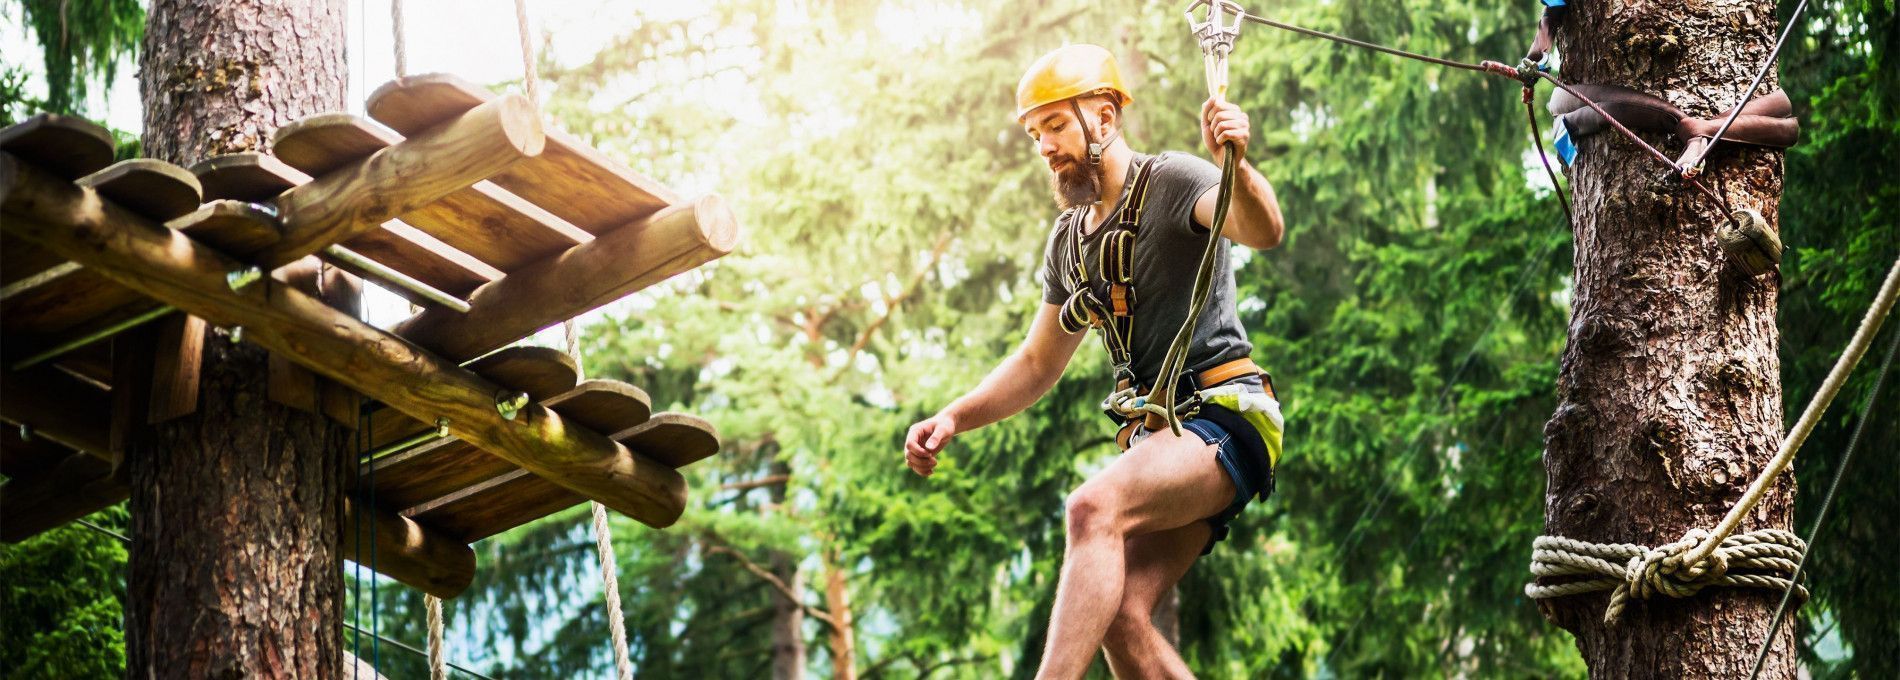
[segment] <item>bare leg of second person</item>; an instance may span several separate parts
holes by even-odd
[[[1125,542],[1131,537],[1185,526],[1217,513],[1231,502],[1236,488],[1215,459],[1215,449],[1190,432],[1178,437],[1164,430],[1149,437],[1071,494],[1067,503],[1067,546],[1039,679],[1078,679],[1086,672],[1121,606],[1126,568]]]
[[[1134,537],[1126,542],[1127,568],[1121,605],[1106,634],[1103,647],[1110,669],[1117,679],[1156,678],[1177,679],[1194,677],[1179,653],[1153,624],[1153,613],[1157,604],[1179,581],[1196,560],[1213,532],[1205,521],[1197,521],[1183,527]]]

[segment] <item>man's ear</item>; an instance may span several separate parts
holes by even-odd
[[[1114,104],[1106,99],[1100,99],[1097,105],[1098,139],[1106,138],[1110,130],[1118,130],[1121,124],[1119,116],[1120,112]]]

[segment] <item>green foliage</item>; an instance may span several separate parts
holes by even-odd
[[[137,0],[17,0],[41,47],[48,94],[40,108],[62,114],[83,113],[90,80],[96,77],[102,82],[111,82],[121,61],[135,53],[143,36],[146,12]]]
[[[973,17],[974,31],[947,19],[940,36],[907,43],[880,14],[922,5],[894,1],[843,8],[760,2],[722,3],[705,18],[649,18],[587,66],[551,72],[554,116],[649,174],[726,194],[748,232],[738,253],[622,305],[585,335],[589,372],[646,385],[659,401],[713,417],[728,444],[725,453],[690,470],[693,504],[679,525],[657,534],[622,521],[616,543],[636,667],[650,676],[762,676],[771,657],[770,610],[782,597],[755,569],[798,584],[811,672],[828,672],[825,576],[841,569],[854,607],[860,673],[1027,678],[1040,652],[1062,546],[1062,497],[1114,452],[1095,404],[1109,378],[1092,341],[1049,396],[1020,416],[957,440],[935,478],[916,479],[900,464],[902,431],[969,387],[1015,346],[1040,297],[1036,274],[1051,208],[1031,151],[1009,120],[1010,91],[1023,63],[1064,41],[1101,41],[1119,53],[1137,92],[1130,133],[1136,148],[1200,151],[1193,119],[1205,91],[1175,3],[1111,3],[1082,10],[975,1],[944,5]],[[1257,163],[1275,184],[1291,222],[1286,245],[1238,264],[1242,315],[1285,400],[1289,442],[1276,496],[1242,516],[1230,537],[1180,587],[1183,655],[1206,677],[1398,676],[1575,677],[1584,671],[1571,641],[1520,595],[1527,547],[1542,527],[1542,439],[1567,320],[1570,234],[1531,148],[1515,86],[1247,26],[1233,65],[1233,96],[1254,118]],[[1797,320],[1856,316],[1891,249],[1892,183],[1860,169],[1892,148],[1890,75],[1857,55],[1821,60],[1830,40],[1868,46],[1892,34],[1890,10],[1863,2],[1853,32],[1817,25],[1784,64],[1820,64],[1786,80],[1798,100],[1816,91],[1806,145],[1792,154],[1784,218],[1791,247],[1785,307],[1790,403],[1822,372],[1848,327]],[[574,514],[494,539],[465,624],[496,669],[549,676],[610,667],[584,518]],[[1538,8],[1534,3],[1308,3],[1269,9],[1279,19],[1469,61],[1521,52]],[[1893,596],[1859,577],[1872,559],[1822,553],[1846,577],[1817,576],[1824,611],[1837,611],[1857,660],[1894,648],[1862,632],[1891,625],[1892,604],[1862,608],[1846,598]],[[785,488],[744,483],[787,474]],[[1844,415],[1823,436],[1843,438]],[[565,590],[561,605],[531,604]]]
[[[826,3],[732,0],[701,13],[658,7],[634,11],[629,31],[580,67],[543,66],[550,116],[636,169],[679,188],[723,193],[748,233],[737,253],[613,307],[584,337],[588,374],[640,384],[661,408],[702,413],[718,423],[726,450],[687,471],[692,503],[679,523],[660,532],[617,517],[612,528],[631,655],[642,677],[763,677],[777,654],[771,625],[789,587],[805,610],[800,639],[812,675],[831,674],[828,577],[839,576],[850,599],[860,676],[1029,677],[1040,652],[1062,550],[1062,498],[1114,454],[1096,406],[1109,375],[1092,340],[1050,395],[1022,415],[956,440],[934,478],[916,478],[900,462],[903,430],[973,385],[1019,341],[1041,295],[1036,271],[1052,210],[1034,153],[1010,118],[1012,88],[1023,64],[1065,41],[1102,42],[1119,54],[1136,91],[1129,136],[1137,149],[1201,152],[1193,121],[1205,89],[1176,4],[1130,0],[1050,6],[993,0]],[[1276,185],[1290,222],[1285,246],[1238,261],[1241,314],[1285,401],[1289,435],[1276,495],[1250,509],[1180,586],[1181,651],[1204,677],[1576,677],[1584,671],[1571,642],[1520,595],[1528,543],[1542,529],[1542,439],[1567,320],[1570,235],[1530,147],[1515,86],[1249,26],[1234,57],[1232,96],[1254,117],[1254,161]],[[1790,251],[1782,272],[1783,372],[1790,419],[1817,386],[1894,255],[1900,189],[1879,171],[1900,151],[1892,2],[1851,0],[1800,26],[1780,70],[1804,124],[1804,144],[1791,151],[1780,221]],[[449,604],[449,657],[497,677],[601,677],[613,663],[588,512],[580,507],[478,544],[481,572],[468,593]],[[1815,676],[1900,676],[1900,592],[1881,577],[1880,519],[1900,511],[1885,482],[1900,446],[1892,377],[1811,565],[1817,598],[1801,615]],[[0,551],[9,674],[83,677],[116,674],[124,659],[115,624],[124,551],[96,535],[69,528]],[[1300,24],[1468,61],[1522,53],[1537,4],[1453,2],[1277,3],[1252,9]],[[138,40],[119,2],[67,3],[70,37],[47,51],[67,69],[47,102],[24,103],[22,68],[0,70],[0,117],[83,102],[85,80]],[[1801,465],[1800,527],[1806,528],[1872,382],[1863,367],[1810,443]],[[420,644],[426,637],[421,595],[384,581],[365,617],[391,638]],[[422,659],[383,646],[380,667],[393,677],[423,677]],[[22,0],[44,42],[48,33],[50,0]]]
[[[1782,268],[1781,347],[1785,420],[1791,424],[1815,392],[1857,326],[1882,278],[1900,253],[1900,188],[1889,174],[1873,169],[1891,167],[1900,147],[1900,78],[1893,64],[1900,51],[1900,21],[1891,2],[1850,0],[1840,7],[1815,5],[1792,37],[1782,62],[1781,85],[1791,93],[1802,122],[1802,143],[1789,151],[1781,221],[1787,251]],[[1803,638],[1835,626],[1852,649],[1852,668],[1866,678],[1900,676],[1900,589],[1877,575],[1891,554],[1884,521],[1900,512],[1900,498],[1893,493],[1891,472],[1900,460],[1900,375],[1889,374],[1808,566],[1817,601],[1801,610]],[[1796,529],[1805,535],[1813,525],[1857,419],[1868,402],[1884,350],[1900,328],[1891,318],[1806,445],[1796,468],[1799,484]]]
[[[0,613],[0,641],[0,674],[21,678],[118,678],[125,673],[125,650],[121,622],[125,589],[123,575],[127,557],[125,547],[113,538],[72,523],[16,544],[0,544]],[[89,521],[123,532],[128,518],[122,505],[90,516]]]

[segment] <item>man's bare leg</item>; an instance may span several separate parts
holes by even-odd
[[[1178,437],[1164,430],[1149,437],[1071,494],[1067,503],[1067,547],[1039,678],[1078,679],[1085,673],[1121,605],[1126,567],[1125,541],[1133,536],[1181,527],[1215,514],[1230,503],[1236,488],[1215,459],[1215,449],[1190,432]]]
[[[1123,598],[1116,616],[1108,628],[1103,647],[1110,668],[1116,678],[1193,678],[1192,674],[1178,652],[1153,625],[1153,613],[1157,604],[1188,571],[1211,536],[1212,528],[1203,520],[1179,528],[1137,536],[1128,540],[1125,548],[1127,564]]]

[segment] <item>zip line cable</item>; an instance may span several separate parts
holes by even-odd
[[[1682,172],[1691,173],[1693,169],[1722,139],[1724,135],[1740,115],[1747,102],[1754,98],[1755,92],[1772,66],[1808,4],[1808,0],[1800,0],[1784,27],[1782,32],[1754,76],[1747,88],[1737,93],[1736,102],[1734,109],[1700,153],[1686,165]]]

